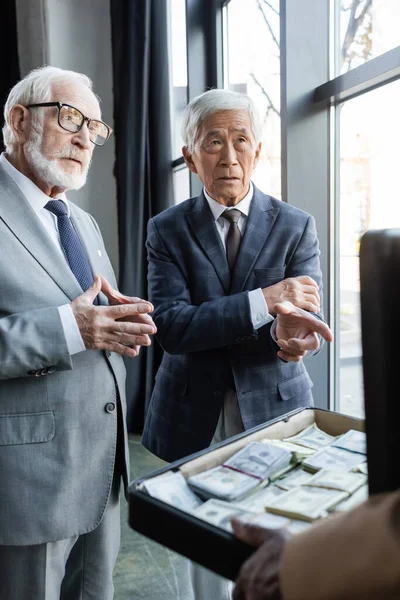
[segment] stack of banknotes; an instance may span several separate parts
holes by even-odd
[[[273,445],[265,444],[261,442],[251,442],[222,465],[208,470],[188,478],[188,485],[203,498],[214,498],[229,501],[237,501],[259,486],[267,484],[270,477],[288,467],[292,460],[292,454],[287,450]]]
[[[368,498],[366,451],[366,434],[353,429],[338,437],[329,435],[313,424],[296,435],[283,440],[267,439],[257,442],[250,442],[223,464],[185,479],[179,471],[166,473],[144,481],[143,486],[150,495],[211,524],[227,531],[231,531],[230,519],[234,516],[271,528],[285,528],[291,535],[302,531],[317,520],[326,517],[329,512],[350,510]]]

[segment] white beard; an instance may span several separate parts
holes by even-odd
[[[85,154],[71,145],[66,146],[56,154],[54,159],[51,160],[42,155],[40,148],[42,143],[43,131],[42,129],[38,131],[33,130],[30,138],[25,147],[27,157],[31,167],[37,174],[41,180],[50,186],[57,186],[68,190],[77,190],[84,186],[86,182],[91,160],[87,160]],[[57,163],[57,158],[75,158],[82,161],[82,169],[81,173],[77,174],[66,173]]]

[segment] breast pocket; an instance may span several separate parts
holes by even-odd
[[[285,272],[286,270],[285,265],[281,267],[272,268],[256,269],[253,271],[256,283],[260,287],[267,287],[279,282],[285,279]]]

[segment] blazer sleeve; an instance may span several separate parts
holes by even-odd
[[[59,312],[57,307],[26,311],[0,318],[0,380],[32,376],[41,369],[72,370],[72,361],[69,353]]]
[[[302,534],[297,535],[287,542],[283,555],[280,576],[282,595],[283,600],[355,600],[359,599],[378,600],[395,600],[400,598],[400,492],[372,496],[367,502],[351,512],[329,518]]]
[[[303,276],[307,275],[314,279],[317,284],[321,303],[321,312],[315,313],[311,313],[317,318],[324,320],[322,311],[323,297],[323,282],[320,264],[320,253],[315,221],[314,217],[309,215],[300,239],[293,251],[288,262],[285,274],[285,278]]]
[[[178,354],[218,348],[240,341],[245,337],[257,336],[251,320],[248,291],[213,299],[196,306],[191,303],[191,295],[186,278],[181,267],[171,254],[161,238],[153,219],[148,224],[147,250],[149,266],[148,271],[149,299],[155,307],[154,318],[158,330],[157,338],[164,350],[171,354]]]

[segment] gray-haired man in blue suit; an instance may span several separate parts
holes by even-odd
[[[84,75],[51,67],[45,67],[31,72],[11,90],[5,106],[5,124],[3,131],[6,150],[0,157],[0,472],[0,599],[8,600],[111,600],[113,596],[113,568],[119,548],[119,492],[121,476],[127,481],[129,471],[125,419],[125,372],[122,355],[136,357],[141,345],[148,345],[155,328],[150,315],[152,304],[136,298],[127,298],[115,291],[116,281],[97,225],[91,216],[67,200],[65,191],[84,186],[94,146],[105,144],[112,130],[102,121],[98,99],[93,93],[91,81]]]
[[[155,307],[154,319],[158,330],[158,338],[165,352],[157,376],[145,423],[143,445],[165,460],[172,461],[299,407],[312,405],[311,380],[301,359],[307,351],[316,352],[320,343],[318,333],[330,342],[331,334],[321,315],[320,304],[322,286],[318,242],[313,218],[305,212],[262,193],[250,180],[260,154],[260,124],[254,105],[248,96],[225,90],[211,90],[192,100],[186,110],[183,121],[184,157],[189,169],[198,175],[204,186],[202,194],[167,210],[150,220],[148,227],[149,298]],[[218,599],[223,596],[208,586],[201,594],[197,589],[196,597]]]

